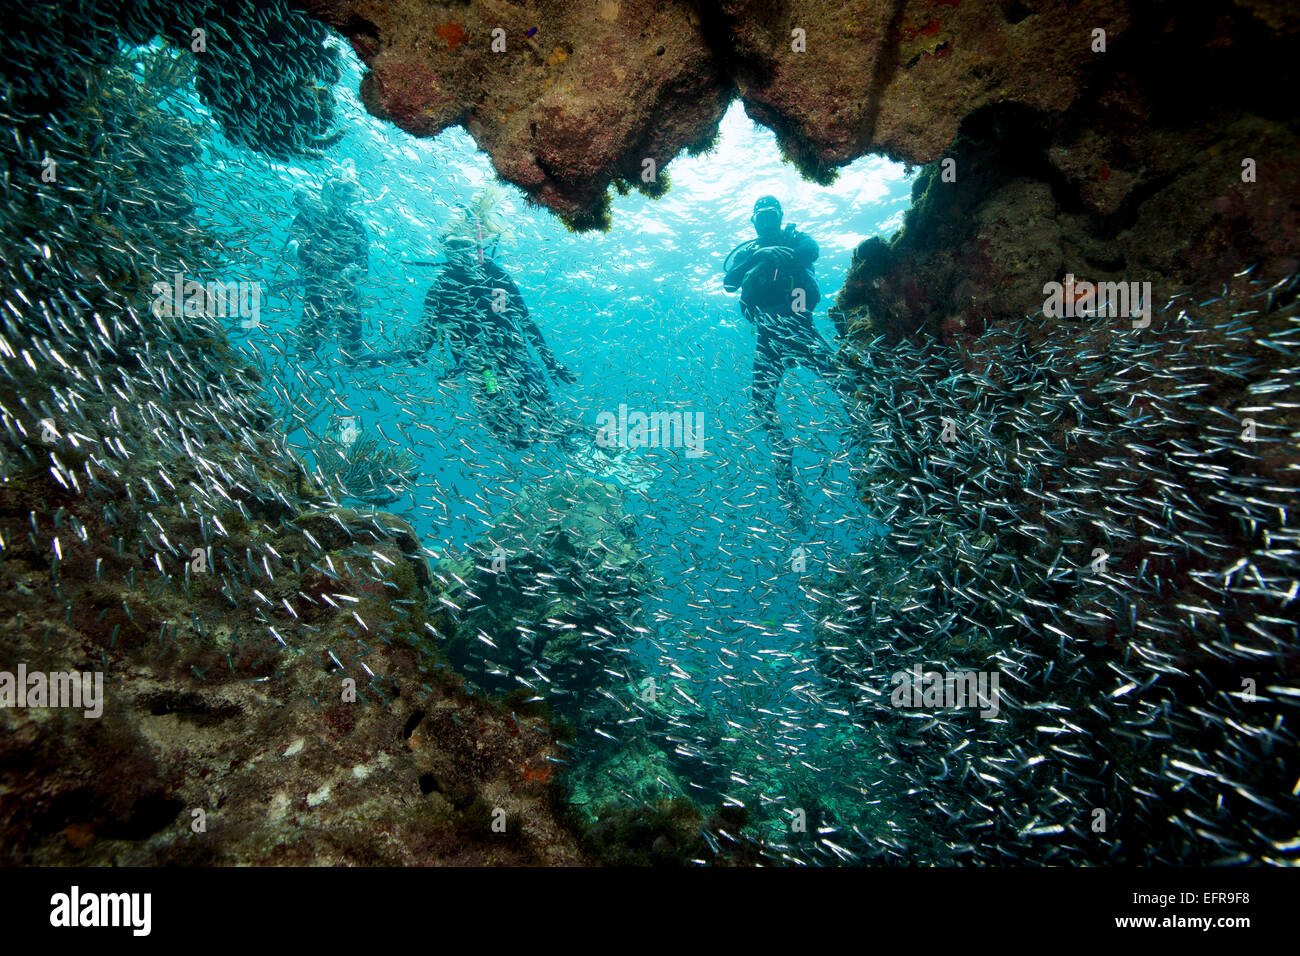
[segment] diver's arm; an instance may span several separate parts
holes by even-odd
[[[761,261],[760,256],[766,256],[766,260],[777,267],[785,267],[793,269],[809,269],[819,256],[818,244],[806,234],[792,228],[782,238],[782,244],[765,247],[755,255],[754,260]]]
[[[558,362],[546,342],[539,326],[528,310],[521,293],[514,281],[504,270],[497,267],[491,275],[491,281],[507,291],[507,304],[506,308],[515,312],[519,326],[525,337],[535,350],[544,365],[552,377],[571,384],[577,381],[576,375]]]
[[[437,341],[437,331],[440,326],[440,316],[443,285],[440,279],[432,285],[426,294],[420,328],[413,344],[399,353],[409,361],[413,363],[419,362],[429,351]]]
[[[724,289],[728,292],[734,292],[739,289],[751,266],[755,264],[754,257],[757,250],[752,249],[738,255],[736,261],[730,270],[725,273],[723,280]]]
[[[553,378],[571,384],[577,383],[577,376],[572,371],[558,362],[553,353],[545,341],[539,326],[533,318],[525,313],[521,318],[521,325],[525,335],[536,351],[545,367]]]
[[[808,234],[795,230],[795,242],[791,248],[794,266],[809,267],[819,258],[819,246]]]

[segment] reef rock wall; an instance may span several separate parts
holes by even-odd
[[[661,188],[659,169],[684,148],[700,148],[710,139],[730,98],[730,88],[704,38],[700,16],[690,5],[642,0],[610,0],[580,5],[554,0],[524,6],[501,2],[439,4],[312,1],[307,8],[345,34],[369,69],[360,92],[369,110],[417,136],[432,136],[453,125],[463,125],[493,160],[498,172],[573,225],[586,228],[606,221],[607,187],[614,181],[655,192]]]
[[[956,141],[917,180],[903,230],[894,237],[874,237],[859,248],[837,306],[849,325],[871,335],[904,336],[922,329],[950,344],[964,344],[992,325],[1042,311],[1045,284],[1073,274],[1079,281],[1150,281],[1156,303],[1180,291],[1213,287],[1245,267],[1259,266],[1261,276],[1278,278],[1296,270],[1300,215],[1300,129],[1292,96],[1300,40],[1295,17],[1274,19],[1265,8],[1148,4],[1134,11],[1129,29],[1119,38],[1109,37],[1105,52],[1079,52],[1090,64],[1087,84],[1066,110],[1031,109],[1022,101],[995,103],[965,117]],[[1044,316],[1043,329],[1053,335],[1053,316]]]
[[[1293,90],[1297,18],[1279,5],[1133,4],[1124,34],[1093,57],[1086,84],[1068,110],[1044,112],[1019,103],[993,103],[964,118],[955,142],[918,179],[902,232],[862,243],[833,311],[846,337],[876,438],[858,473],[860,494],[894,527],[875,553],[838,583],[845,613],[827,618],[823,663],[876,729],[878,744],[923,797],[906,846],[883,846],[882,857],[1102,863],[1293,862],[1296,812],[1293,717],[1298,685],[1294,491],[1300,466],[1300,426],[1295,407],[1297,204],[1300,194]],[[997,715],[930,716],[898,707],[888,689],[922,691],[920,674],[998,673],[1004,702]],[[1093,295],[1102,282],[1124,283],[1129,297]]]
[[[388,514],[343,509],[307,478],[262,399],[258,373],[236,354],[193,286],[225,271],[216,237],[190,225],[183,166],[198,157],[201,131],[158,107],[168,84],[138,82],[133,64],[114,57],[85,67],[84,91],[64,90],[63,106],[30,136],[17,131],[0,145],[4,174],[0,350],[0,652],[0,855],[6,863],[99,864],[581,863],[588,858],[554,809],[546,770],[558,755],[546,724],[469,693],[437,656],[429,628],[432,577],[410,526]],[[52,706],[53,675],[72,674],[91,696],[76,706]],[[162,49],[144,68],[155,79],[179,65]]]
[[[307,9],[344,33],[369,68],[361,91],[370,110],[418,136],[433,135],[451,125],[463,125],[493,160],[499,173],[578,228],[602,225],[610,183],[657,191],[661,171],[679,151],[707,145],[727,104],[738,95],[751,115],[775,130],[784,151],[810,175],[827,179],[836,167],[874,149],[916,164],[937,160],[953,138],[963,117],[990,103],[1015,102],[1046,113],[1067,110],[1078,98],[1092,64],[1086,49],[1092,28],[1120,38],[1130,22],[1127,5],[1117,0],[1010,4],[993,0],[755,3],[744,0],[716,3],[607,0],[587,5],[546,2],[522,5],[486,0],[444,4],[358,0],[308,0]],[[645,178],[647,161],[654,161],[655,179]]]

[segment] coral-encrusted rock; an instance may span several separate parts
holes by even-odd
[[[888,243],[876,238],[861,246],[835,307],[855,329],[898,337],[923,330],[954,345],[964,333],[979,334],[986,322],[1012,321],[1043,309],[1045,284],[1070,274],[1089,281],[1150,281],[1157,303],[1178,291],[1212,286],[1249,265],[1259,265],[1262,275],[1279,276],[1294,272],[1300,239],[1300,139],[1281,123],[1245,116],[1223,130],[1208,149],[1193,132],[1162,131],[1158,139],[1167,148],[1159,169],[1144,167],[1141,173],[1112,172],[1110,182],[1124,181],[1112,194],[1100,180],[1079,174],[1075,162],[1084,152],[1035,145],[1032,133],[1016,137],[1018,157],[990,135],[990,126],[958,139],[951,152],[960,171],[956,183],[944,182],[937,166],[919,177],[903,230]],[[1249,153],[1268,173],[1269,183],[1243,183],[1241,157]]]
[[[9,863],[120,865],[195,864],[582,863],[577,840],[551,808],[553,738],[542,722],[467,693],[425,639],[429,573],[411,528],[395,516],[340,509],[317,511],[301,498],[294,519],[250,525],[234,507],[220,515],[226,533],[194,560],[144,561],[144,528],[163,528],[182,541],[198,534],[177,502],[118,499],[123,518],[108,526],[96,501],[64,493],[47,470],[19,469],[14,459],[0,487],[0,587],[7,596],[0,620],[0,670],[103,674],[102,714],[88,717],[82,708],[0,708],[0,858]],[[138,439],[134,461],[152,463],[151,475],[182,475],[189,459],[140,424],[140,412],[123,406],[118,421]],[[30,517],[29,501],[60,501],[60,521],[97,530],[83,542],[69,538],[62,562],[52,565],[49,541],[16,533],[48,519]],[[295,467],[270,441],[259,464],[270,488],[287,498]],[[208,435],[202,454],[221,462],[237,447],[227,439]],[[21,395],[37,381],[27,376],[6,383]]]
[[[374,687],[359,662],[345,662],[345,672],[328,676],[321,668],[332,642],[323,636],[315,646],[267,649],[266,665],[198,678],[183,667],[194,655],[167,654],[162,661],[111,668],[102,719],[87,719],[78,711],[6,710],[0,713],[1,829],[7,862],[131,865],[174,863],[298,864],[581,863],[574,837],[558,824],[549,804],[551,737],[535,719],[519,717],[464,693],[449,673],[432,671],[412,644],[378,642],[364,661],[389,692]],[[52,669],[95,666],[64,654],[37,659],[34,646],[15,648]],[[340,699],[343,673],[356,678],[360,699],[350,703]],[[496,807],[505,811],[506,832],[493,831],[491,816]],[[269,670],[259,683],[246,674]]]
[[[703,38],[698,15],[686,4],[664,4],[651,0],[606,0],[589,6],[546,0],[528,8],[484,0],[438,8],[425,3],[317,2],[308,7],[346,34],[370,70],[362,82],[362,96],[367,108],[416,136],[430,136],[459,123],[493,159],[498,171],[576,227],[603,224],[607,185],[618,180],[654,191],[660,170],[682,149],[702,144],[715,131],[731,91]],[[646,158],[656,162],[654,181],[641,179]]]
[[[550,732],[540,721],[468,694],[424,639],[428,573],[408,525],[391,515],[307,511],[278,529],[238,527],[236,510],[224,516],[232,534],[211,548],[213,566],[201,572],[176,561],[164,576],[137,557],[130,533],[121,557],[105,535],[68,548],[61,577],[51,580],[47,553],[14,531],[28,521],[24,495],[52,496],[49,474],[22,473],[0,485],[0,534],[8,544],[0,576],[7,598],[0,622],[1,671],[102,672],[102,715],[88,718],[81,709],[0,708],[0,845],[8,863],[146,865],[180,862],[254,864],[578,863],[578,841],[551,810],[550,770],[556,753]],[[279,559],[245,588],[238,586],[253,551]],[[64,520],[94,523],[94,504],[64,496]],[[179,508],[156,502],[149,514],[172,531],[183,527]],[[179,467],[159,443],[147,442],[148,454],[165,474]]]
[[[720,51],[751,116],[774,129],[786,151],[808,169],[830,169],[875,149],[917,164],[935,161],[955,136],[961,118],[989,103],[1014,102],[1045,111],[1065,111],[1077,97],[1097,56],[1090,51],[1093,29],[1103,29],[1113,43],[1129,25],[1126,4],[1117,0],[1090,0],[1080,3],[1019,4],[992,0],[937,0],[903,3],[809,3],[773,5],[752,0],[732,0],[721,5],[730,48]],[[796,29],[804,31],[805,52],[798,52]]]
[[[1071,109],[1047,115],[1007,103],[969,115],[947,153],[951,176],[933,166],[918,179],[903,231],[887,243],[875,239],[861,248],[836,307],[855,329],[904,336],[921,329],[954,345],[982,331],[986,322],[1001,324],[1042,310],[1045,284],[1072,274],[1085,281],[1150,281],[1157,304],[1175,292],[1217,285],[1244,267],[1258,265],[1261,275],[1278,277],[1294,271],[1300,242],[1300,140],[1294,131],[1293,74],[1300,41],[1295,33],[1271,35],[1244,11],[1148,7],[1102,61]]]
[[[736,85],[751,114],[776,130],[783,147],[808,172],[818,176],[874,148],[913,162],[928,162],[941,155],[965,115],[988,103],[1013,101],[1051,112],[1067,109],[1075,99],[1096,56],[1090,49],[1093,29],[1103,29],[1112,43],[1127,27],[1126,5],[1116,0],[1056,3],[1039,10],[994,0],[843,4],[833,0],[788,6],[733,0],[716,8],[648,0],[606,0],[586,6],[547,0],[527,9],[487,0],[438,8],[421,3],[318,0],[307,7],[348,36],[369,70],[361,86],[367,108],[415,135],[428,136],[460,123],[491,156],[499,173],[577,227],[603,224],[607,185],[616,181],[642,186],[643,160],[654,159],[659,171],[676,153],[708,142]],[[504,47],[493,51],[493,30]]]
[[[606,0],[590,6],[547,1],[528,10],[485,0],[438,9],[422,3],[319,2],[307,6],[350,37],[357,54],[371,67],[361,91],[369,110],[422,137],[460,123],[492,157],[499,172],[573,225],[601,224],[607,185],[614,181],[640,183],[645,158],[662,168],[678,151],[708,141],[736,84],[751,114],[776,130],[783,146],[809,173],[820,174],[877,147],[907,161],[928,162],[942,154],[964,116],[987,103],[1014,101],[1043,110],[1062,111],[1073,103],[1096,56],[1090,51],[1091,29],[1104,29],[1113,43],[1127,27],[1126,5],[1115,0],[1053,5],[1037,12],[993,0],[940,0],[930,3],[806,3],[795,8],[737,0],[697,12],[693,5],[636,0]],[[504,52],[491,49],[495,29],[503,30]]]

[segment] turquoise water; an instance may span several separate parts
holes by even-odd
[[[500,211],[513,235],[498,250],[497,261],[513,276],[558,360],[578,374],[577,385],[552,385],[563,414],[594,428],[599,414],[620,408],[703,413],[705,455],[688,458],[681,449],[642,449],[635,458],[651,483],[625,495],[641,548],[661,579],[645,605],[646,639],[633,648],[653,674],[687,664],[726,701],[736,688],[761,688],[766,701],[818,740],[835,733],[836,714],[816,712],[815,681],[805,655],[815,619],[814,602],[799,580],[838,569],[884,526],[857,501],[850,475],[845,420],[838,396],[812,373],[798,368],[786,374],[778,405],[810,511],[808,534],[795,532],[776,494],[768,446],[749,408],[755,334],[721,284],[723,257],[752,234],[750,207],[764,193],[780,197],[786,218],[820,243],[816,274],[823,294],[815,324],[828,342],[836,341],[826,313],[845,277],[853,250],[864,238],[896,232],[909,202],[913,173],[881,157],[864,157],[844,169],[830,188],[806,182],[780,156],[774,137],[735,106],[725,115],[716,147],[700,157],[676,157],[667,169],[672,188],[658,201],[636,193],[614,197],[610,232],[575,234],[508,185]],[[188,169],[200,221],[223,236],[232,265],[223,279],[263,282],[262,327],[246,330],[231,322],[232,342],[269,373],[271,402],[282,412],[290,445],[308,461],[333,417],[359,416],[359,427],[419,456],[421,477],[387,510],[411,520],[432,558],[473,541],[530,484],[542,482],[566,466],[564,450],[553,444],[509,451],[479,421],[463,383],[437,384],[438,366],[357,368],[327,342],[313,361],[297,362],[292,340],[302,309],[289,233],[296,189],[318,195],[322,181],[352,167],[359,188],[354,208],[370,236],[370,271],[361,288],[366,343],[383,352],[414,336],[427,288],[441,258],[435,237],[493,176],[489,160],[460,128],[420,141],[367,114],[356,97],[361,66],[345,46],[346,71],[335,92],[348,132],[326,156],[286,165],[227,143],[192,92],[174,105],[213,131],[202,161]],[[734,665],[716,650],[739,642],[750,650]]]
[[[632,495],[628,505],[641,515],[645,544],[671,586],[662,609],[680,626],[701,627],[718,619],[688,606],[720,576],[762,583],[789,560],[788,523],[772,487],[767,447],[754,425],[748,401],[755,335],[720,282],[722,260],[736,243],[753,236],[748,216],[755,197],[779,195],[792,222],[822,246],[816,274],[824,295],[815,324],[829,342],[835,334],[824,313],[844,279],[853,247],[868,236],[895,232],[910,199],[911,175],[882,157],[854,161],[828,189],[805,181],[780,157],[773,133],[751,122],[738,104],[725,115],[716,147],[705,156],[676,158],[667,169],[672,188],[657,202],[635,192],[613,199],[611,232],[575,234],[509,186],[502,210],[516,238],[503,244],[496,258],[514,277],[556,356],[579,376],[578,386],[556,386],[564,413],[593,426],[600,411],[680,409],[705,413],[706,457],[690,460],[678,451],[643,451],[661,473],[643,496]],[[366,341],[381,349],[414,334],[425,292],[438,270],[406,263],[441,260],[435,238],[462,203],[493,178],[489,159],[459,127],[431,140],[416,140],[365,112],[356,96],[361,65],[344,49],[349,69],[335,92],[349,123],[347,136],[324,159],[283,165],[227,143],[215,127],[204,161],[192,169],[198,212],[226,236],[237,265],[229,277],[263,282],[272,289],[297,276],[288,243],[295,188],[316,193],[323,178],[352,164],[360,187],[356,210],[371,235],[370,274],[362,289]],[[307,425],[322,430],[330,414],[351,415],[422,455],[423,471],[448,492],[431,501],[419,488],[388,510],[409,515],[432,551],[473,539],[526,482],[555,469],[544,453],[507,451],[477,422],[465,391],[437,390],[434,370],[347,369],[332,343],[322,348],[313,371],[326,385],[330,406]],[[852,496],[835,395],[811,373],[797,368],[786,376],[779,406],[814,513],[808,548],[811,563],[849,553],[862,535],[878,529]],[[294,384],[287,339],[302,313],[299,292],[293,286],[265,300],[261,329],[231,333],[283,383]],[[785,616],[794,595],[779,586],[774,596],[743,587],[729,616]],[[298,428],[289,434],[291,444],[308,451],[312,436]],[[399,401],[418,412],[418,422],[398,410]],[[205,112],[196,96],[187,108],[201,118]],[[713,574],[685,568],[713,563]],[[478,498],[479,511],[457,499]]]
[[[337,862],[375,859],[372,826],[337,841],[338,821],[380,822],[396,860],[428,860],[428,828],[474,843],[488,806],[514,816],[514,834],[561,814],[595,860],[614,861],[1081,865],[1295,862],[1297,594],[1293,396],[1300,387],[1300,282],[1289,259],[1187,270],[1215,247],[1252,258],[1287,238],[1215,230],[1163,244],[1161,207],[1210,181],[1185,169],[1107,181],[1131,196],[1103,223],[1087,162],[1062,172],[1069,130],[1042,137],[1042,114],[1011,96],[969,114],[949,151],[984,171],[949,193],[935,163],[917,178],[881,158],[858,160],[827,188],[803,182],[767,132],[734,107],[708,154],[671,160],[664,198],[613,197],[608,233],[573,234],[506,184],[463,131],[416,141],[361,108],[362,69],[345,42],[286,5],[185,5],[217,42],[197,50],[174,4],[36,3],[10,17],[5,58],[7,295],[0,319],[1,544],[12,660],[97,668],[119,713],[100,734],[27,714],[5,738],[1,834],[22,861],[244,860],[237,846],[195,851],[180,808],[226,801],[211,834],[220,843],[246,818],[253,860],[284,847]],[[768,194],[819,247],[820,328],[852,374],[791,370],[765,424],[750,405],[757,336],[719,280],[729,252],[751,236],[754,199]],[[512,276],[551,347],[538,349],[560,422],[510,417],[525,344],[480,295],[482,348],[435,345],[419,364],[409,350],[429,329],[427,289],[454,341],[458,300],[490,274],[492,288]],[[1061,240],[1026,260],[1004,234],[990,272],[976,249],[967,331],[866,338],[951,280],[951,255],[1001,229],[1009,209],[1040,217],[1049,186]],[[1228,84],[1204,118],[1163,113],[1156,135],[1176,152],[1231,135],[1247,87]],[[624,452],[598,448],[610,419],[627,412],[689,419],[685,442]],[[857,252],[897,233],[907,213],[908,242],[854,271],[874,314],[853,310],[854,342],[835,342],[828,314]],[[1261,180],[1200,211],[1199,223],[1266,222],[1280,207]],[[1138,286],[1147,309],[1082,309],[1065,276]],[[475,266],[470,225],[458,264],[445,237],[490,187],[501,201],[481,222],[493,262]],[[1139,81],[1124,68],[1090,77],[1074,108],[1086,112]],[[356,289],[335,245],[365,231],[369,267]],[[402,753],[386,781],[353,762],[357,747]],[[726,71],[736,39],[719,22],[702,33]],[[329,759],[261,762],[317,736]],[[448,665],[502,703],[458,700]],[[348,217],[308,214],[351,182]],[[207,287],[207,306],[173,309],[187,278]],[[340,775],[365,803],[322,802]],[[390,841],[393,806],[409,809],[409,838]],[[1227,36],[1248,14],[1191,27]],[[544,819],[510,812],[514,801],[543,800]],[[1227,147],[1211,174],[1239,180]],[[328,327],[305,336],[316,301]],[[1032,14],[1006,13],[1023,38]],[[257,322],[240,310],[261,289]],[[1123,148],[1132,130],[1097,140]]]

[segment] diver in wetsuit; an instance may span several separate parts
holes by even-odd
[[[723,285],[728,292],[741,291],[741,312],[756,326],[757,338],[751,395],[755,413],[771,444],[780,495],[800,531],[807,527],[802,494],[794,480],[791,443],[783,433],[775,402],[784,373],[793,365],[803,365],[833,385],[844,399],[850,397],[853,389],[835,361],[834,352],[813,326],[812,314],[821,296],[811,269],[820,252],[815,240],[792,225],[782,227],[782,209],[776,197],[762,196],[755,203],[751,218],[757,237],[738,246],[727,256]]]
[[[530,343],[552,378],[571,384],[578,378],[554,358],[512,277],[473,241],[453,236],[443,240],[447,261],[425,298],[422,325],[414,345],[398,353],[410,361],[419,361],[443,335],[457,359],[455,366],[439,377],[444,380],[466,372],[473,386],[473,399],[484,422],[499,438],[516,448],[528,447],[533,441],[564,439],[571,429],[555,415],[555,406],[546,379],[527,349]]]
[[[291,233],[297,244],[297,257],[303,285],[304,301],[302,322],[299,331],[298,354],[300,359],[313,355],[326,335],[333,329],[346,352],[355,357],[361,351],[362,319],[358,281],[368,270],[368,238],[364,225],[350,208],[357,187],[350,179],[335,176],[324,183],[319,202],[309,195],[299,196],[299,213],[293,221]]]

